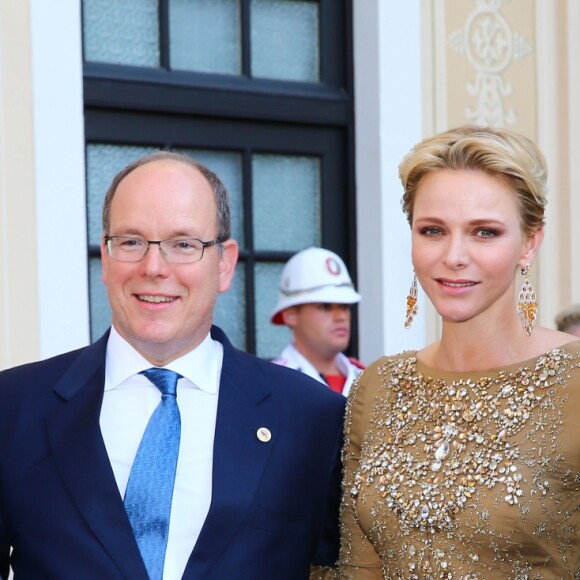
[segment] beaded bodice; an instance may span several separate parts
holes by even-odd
[[[412,353],[382,359],[366,371],[350,398],[347,419],[346,474],[343,507],[342,578],[358,578],[356,565],[381,566],[376,578],[553,578],[580,577],[580,399],[580,341],[573,347],[555,350],[521,365],[486,373],[442,373],[423,366]]]

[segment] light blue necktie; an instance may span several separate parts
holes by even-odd
[[[151,580],[162,580],[169,527],[170,515],[181,429],[180,414],[176,399],[177,380],[182,377],[173,371],[161,368],[152,368],[142,372],[162,393],[161,401],[154,411],[145,430],[132,467],[125,494],[124,503],[140,551]]]

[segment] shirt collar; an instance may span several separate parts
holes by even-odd
[[[209,333],[206,337],[196,348],[168,364],[164,368],[175,371],[187,379],[196,387],[208,393],[217,393],[219,385],[223,355],[223,348],[220,342],[214,341]],[[107,345],[106,355],[105,390],[113,389],[140,372],[153,366],[145,358],[119,334],[113,326],[111,329]]]

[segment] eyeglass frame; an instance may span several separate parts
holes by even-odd
[[[109,257],[114,260],[129,263],[137,263],[144,259],[147,254],[151,244],[158,245],[161,255],[166,262],[174,264],[189,264],[196,263],[202,260],[206,248],[222,244],[224,240],[219,238],[209,241],[204,241],[194,237],[171,238],[163,240],[147,240],[143,238],[135,236],[126,236],[116,235],[118,236],[105,235],[103,239]],[[168,259],[167,255],[163,250],[161,244],[165,242],[178,241],[194,240],[201,243],[201,254],[199,258],[193,261],[181,262],[176,262]],[[111,253],[109,242],[117,238],[142,241],[147,244],[142,256],[137,260],[125,260],[113,257]]]

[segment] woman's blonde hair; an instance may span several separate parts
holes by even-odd
[[[544,215],[546,203],[546,190],[547,170],[544,156],[537,146],[525,136],[508,130],[466,125],[439,134],[424,140],[415,146],[403,160],[399,167],[399,175],[404,188],[402,206],[410,225],[413,220],[413,209],[417,190],[422,179],[432,172],[444,169],[458,170],[463,169],[481,170],[491,176],[503,180],[514,192],[520,205],[522,230],[527,236],[544,225]]]

